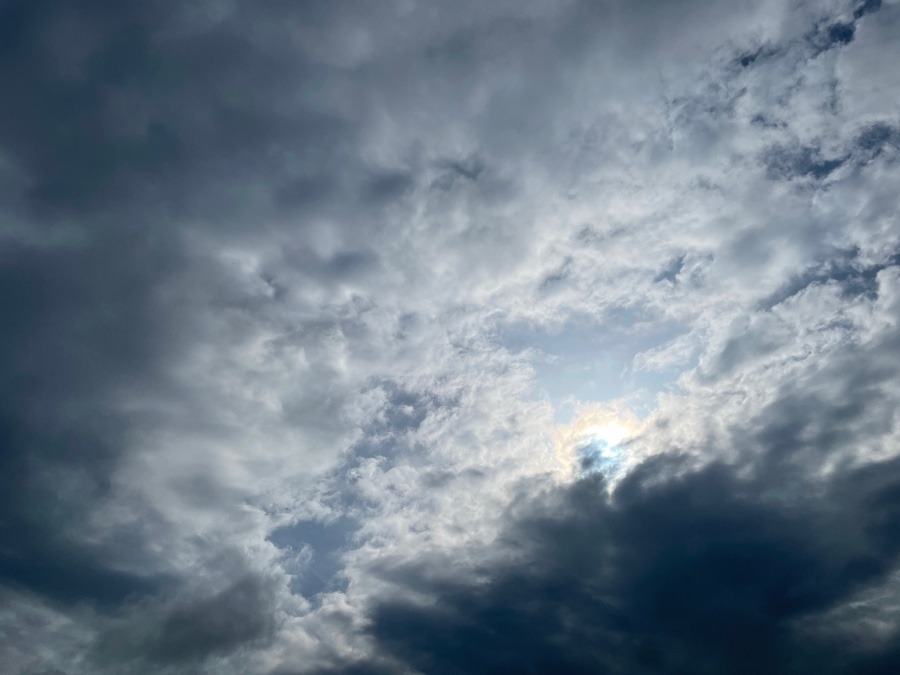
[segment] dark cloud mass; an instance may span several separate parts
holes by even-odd
[[[395,673],[900,673],[900,228],[897,221],[900,172],[900,3],[885,0],[679,1],[306,2],[227,0],[132,2],[0,1],[0,535],[0,673],[15,675]]]
[[[425,606],[386,601],[376,606],[371,630],[378,643],[419,671],[441,673],[490,672],[641,673],[892,672],[899,643],[895,633],[871,649],[841,625],[813,631],[804,624],[851,600],[866,586],[888,583],[900,549],[897,463],[892,462],[850,474],[825,486],[816,486],[815,497],[795,493],[810,488],[790,475],[783,484],[737,478],[729,468],[712,466],[676,479],[666,478],[667,467],[654,462],[633,472],[607,500],[602,479],[589,477],[554,497],[551,516],[536,515],[515,523],[508,535],[522,560],[488,571],[488,582],[472,586],[458,580],[427,584],[423,590],[436,600]],[[640,485],[646,480],[661,480],[650,488]],[[415,580],[415,569],[404,572]]]

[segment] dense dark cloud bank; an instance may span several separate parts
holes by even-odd
[[[900,673],[900,2],[884,0],[597,1],[385,2],[3,0],[0,4],[0,539],[0,672],[18,675],[396,673],[860,673]]]

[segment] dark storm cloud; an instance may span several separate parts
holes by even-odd
[[[677,466],[669,459],[649,462],[630,475],[607,500],[602,479],[592,476],[554,496],[546,515],[534,515],[517,522],[506,535],[513,543],[517,561],[487,572],[491,580],[483,584],[415,582],[415,569],[393,573],[404,583],[437,599],[425,606],[385,601],[373,610],[371,633],[382,647],[418,671],[434,673],[505,672],[540,673],[653,673],[862,672],[900,647],[900,636],[873,654],[857,651],[848,635],[844,644],[825,643],[797,628],[794,622],[848,601],[862,588],[885,580],[900,554],[900,463],[893,461],[843,475],[824,487],[805,485],[802,475],[783,474],[778,482],[739,478],[732,468],[716,465],[675,479],[668,476]]]
[[[0,24],[7,37],[1,41],[0,71],[12,96],[0,113],[0,144],[24,188],[11,201],[37,225],[81,218],[97,237],[99,230],[132,226],[141,231],[181,228],[186,217],[227,231],[250,213],[260,228],[266,217],[314,212],[341,201],[339,191],[359,188],[365,200],[391,197],[406,184],[374,167],[375,177],[369,177],[347,146],[355,131],[350,123],[322,107],[314,96],[299,98],[293,94],[316,91],[329,67],[313,62],[300,50],[290,47],[288,30],[277,20],[315,22],[321,13],[307,7],[270,5],[264,13],[243,2],[218,21],[202,17],[211,7],[196,8],[197,18],[178,3],[84,3],[76,10],[65,2],[6,2]]]
[[[896,625],[876,644],[861,644],[855,632],[867,616],[887,608],[875,600],[849,628],[835,620],[835,610],[852,605],[865,591],[889,585],[900,560],[900,460],[890,459],[855,467],[847,461],[849,446],[889,436],[896,402],[890,386],[898,374],[895,358],[900,349],[896,336],[888,335],[866,346],[850,348],[811,376],[783,383],[777,398],[751,418],[734,422],[730,437],[738,452],[733,463],[712,462],[700,468],[673,452],[644,461],[609,492],[602,475],[595,473],[573,484],[514,502],[508,526],[495,548],[497,563],[475,570],[482,581],[472,582],[464,575],[437,572],[425,565],[379,570],[382,577],[431,600],[423,603],[384,599],[373,607],[369,632],[386,653],[417,671],[433,673],[506,672],[537,673],[800,673],[893,672],[900,644]],[[818,469],[836,459],[840,468],[823,478]]]
[[[151,614],[149,621],[109,632],[98,641],[92,657],[100,664],[120,664],[135,660],[162,666],[197,663],[213,655],[227,654],[250,642],[261,643],[271,638],[276,627],[275,608],[275,589],[270,581],[256,576],[246,576],[235,581],[226,588],[210,596],[184,601],[157,615]]]
[[[4,318],[0,354],[0,418],[3,430],[0,452],[0,476],[3,517],[0,532],[0,578],[70,601],[85,599],[111,600],[146,590],[146,584],[108,568],[99,553],[67,542],[78,533],[90,503],[104,498],[108,488],[107,478],[121,452],[127,420],[108,412],[109,395],[140,382],[149,389],[160,384],[152,371],[180,341],[179,331],[165,329],[174,313],[158,306],[146,287],[157,275],[179,265],[178,256],[166,247],[143,241],[136,247],[113,238],[107,243],[82,245],[75,251],[50,246],[37,248],[5,244],[0,255],[0,310]]]
[[[161,396],[191,408],[190,396],[165,376],[191,343],[204,337],[202,296],[224,305],[240,301],[227,273],[201,251],[190,253],[184,243],[190,229],[208,221],[227,232],[243,208],[252,208],[256,217],[319,207],[337,182],[326,159],[336,159],[343,124],[307,105],[279,114],[268,104],[289,79],[301,90],[309,68],[295,53],[288,64],[277,52],[257,45],[240,25],[250,14],[193,29],[176,3],[84,3],[76,10],[66,2],[5,2],[0,13],[0,71],[8,97],[0,112],[0,144],[11,179],[4,184],[5,229],[0,240],[0,428],[0,491],[3,514],[0,526],[0,580],[56,601],[112,603],[153,590],[155,575],[118,569],[109,547],[135,551],[134,533],[123,532],[101,545],[80,545],[81,525],[109,495],[111,475],[127,451],[132,432],[153,423],[148,418],[116,408],[122,395]],[[372,264],[371,253],[350,251],[322,260],[309,255],[307,275],[329,282]],[[365,198],[389,198],[404,187],[395,175],[375,174]],[[240,186],[258,182],[271,197],[251,204],[238,196]],[[280,158],[269,150],[276,141],[285,154],[296,148],[297,157]]]

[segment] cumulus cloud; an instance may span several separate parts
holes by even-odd
[[[375,604],[368,629],[378,644],[415,672],[809,672],[886,672],[895,666],[899,632],[892,589],[900,546],[897,529],[896,336],[891,330],[864,344],[850,345],[823,370],[809,367],[785,380],[767,404],[731,409],[709,400],[711,414],[725,416],[723,432],[704,439],[721,447],[659,448],[659,432],[653,442],[658,453],[640,462],[609,490],[603,473],[592,473],[568,485],[550,488],[511,508],[491,560],[467,574],[428,572],[428,563],[416,562],[389,575],[416,589],[417,599],[382,598]],[[652,422],[663,427],[671,421],[661,416]],[[754,368],[754,376],[766,378],[765,368]],[[859,613],[846,619],[851,606]],[[630,443],[633,453],[643,442]]]
[[[616,2],[327,2],[69,3],[8,1],[0,11],[0,70],[11,96],[0,112],[0,529],[0,671],[18,673],[641,672],[891,672],[897,665],[896,577],[898,355],[900,88],[894,67],[900,4],[869,0]]]

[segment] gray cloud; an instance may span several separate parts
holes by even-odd
[[[602,473],[594,473],[568,486],[552,489],[513,511],[498,543],[497,563],[469,574],[430,573],[419,564],[379,571],[394,582],[412,588],[426,602],[384,598],[373,607],[369,631],[380,645],[416,672],[711,672],[887,672],[895,664],[900,628],[895,622],[875,645],[859,643],[858,624],[825,626],[833,609],[852,604],[863,590],[889,582],[900,552],[897,458],[842,469],[823,478],[816,470],[836,456],[846,456],[846,445],[884,438],[893,428],[896,335],[867,351],[852,350],[802,386],[787,385],[755,419],[736,419],[729,442],[746,446],[733,463],[712,462],[696,468],[675,454],[661,454],[638,465],[609,493]],[[881,609],[877,599],[863,611],[874,615]]]
[[[140,623],[110,632],[99,640],[93,656],[100,664],[111,663],[114,669],[137,659],[153,667],[196,664],[215,654],[228,654],[248,643],[264,643],[272,637],[276,626],[275,609],[275,590],[271,583],[263,579],[248,576],[236,580],[226,588],[210,596],[181,602],[145,624]]]
[[[897,374],[897,103],[895,2],[634,2],[348,3],[217,0],[117,4],[7,1],[0,11],[0,72],[11,96],[0,112],[0,646],[0,671],[15,673],[202,673],[587,671],[890,670],[897,654],[893,608]],[[616,458],[592,464],[584,448],[614,447]],[[617,424],[628,430],[619,441],[589,437]]]
[[[563,503],[551,506],[555,515],[523,521],[507,534],[527,548],[519,563],[490,571],[487,584],[469,585],[461,581],[425,585],[424,591],[438,600],[430,606],[385,602],[375,607],[372,628],[375,639],[418,671],[429,672],[669,672],[863,672],[890,661],[898,643],[891,638],[875,654],[855,650],[852,636],[824,644],[791,624],[851,599],[855,590],[883,580],[896,561],[896,466],[892,463],[845,477],[816,498],[795,498],[789,492],[803,487],[741,481],[719,466],[643,489],[638,481],[654,479],[661,467],[643,466],[622,483],[608,503],[601,482],[588,478],[557,496]],[[403,582],[416,584],[414,572],[405,571]]]

